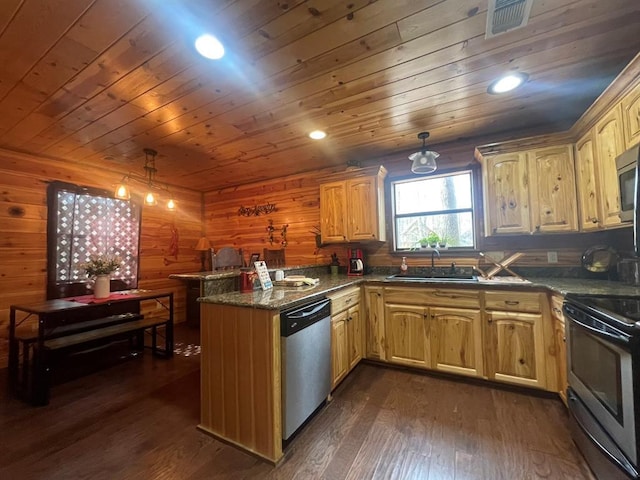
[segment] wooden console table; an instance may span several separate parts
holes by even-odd
[[[139,350],[144,349],[144,331],[150,331],[152,339],[151,348],[154,354],[166,358],[172,357],[173,351],[173,292],[135,290],[112,293],[108,299],[96,299],[91,295],[50,300],[28,305],[11,305],[10,310],[9,347],[9,385],[15,393],[36,405],[48,404],[51,365],[50,358],[53,352],[70,352],[103,344],[108,341],[126,338],[136,339],[136,345]],[[154,299],[162,311],[162,316],[146,318],[141,313],[141,302]],[[164,349],[157,346],[158,328],[164,328]]]

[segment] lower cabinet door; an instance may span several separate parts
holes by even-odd
[[[347,346],[347,312],[345,311],[331,317],[331,348],[332,352],[331,357],[332,389],[346,376],[349,364]]]
[[[487,366],[489,378],[499,381],[538,388],[546,388],[545,365],[543,335],[543,319],[541,314],[513,312],[494,312],[486,312]]]
[[[430,368],[430,351],[428,339],[428,312],[427,308],[416,306],[387,304],[385,317],[387,340],[387,348],[386,357],[388,362],[424,368]]]
[[[432,358],[432,368],[442,371],[477,377],[483,377],[483,361],[481,312],[479,310],[431,307],[430,312],[430,324],[429,328]]]
[[[567,357],[566,346],[565,323],[556,319],[554,321],[554,329],[556,345],[556,356],[558,372],[558,392],[564,404],[567,405],[567,401],[566,392],[568,384],[567,377]]]
[[[360,309],[358,305],[348,308],[347,315],[347,336],[348,360],[348,371],[351,371],[363,357],[364,335],[362,320],[360,313]]]

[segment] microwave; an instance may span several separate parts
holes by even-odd
[[[616,158],[617,175],[620,195],[620,218],[622,222],[634,222],[636,207],[640,208],[638,185],[638,171],[640,159],[640,144],[626,151]]]

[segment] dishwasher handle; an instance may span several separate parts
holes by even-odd
[[[291,313],[287,315],[287,319],[301,319],[309,317],[321,311],[326,305],[326,303],[316,304],[311,310],[299,310]]]
[[[280,313],[281,333],[281,337],[287,337],[319,321],[330,317],[331,310],[330,306],[331,304],[329,299],[323,298],[309,304],[283,311]]]

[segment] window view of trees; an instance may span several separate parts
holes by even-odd
[[[417,249],[428,246],[474,248],[474,232],[471,170],[444,175],[394,182],[392,186],[394,224],[395,228],[395,250],[404,250]]]

